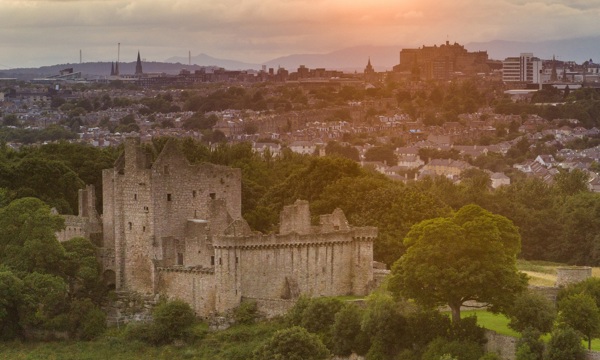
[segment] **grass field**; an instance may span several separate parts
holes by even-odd
[[[147,360],[180,360],[246,360],[252,358],[252,351],[261,343],[270,337],[277,330],[281,328],[281,324],[273,323],[261,323],[250,326],[239,325],[224,331],[205,333],[203,338],[194,344],[182,346],[176,346],[172,345],[156,347],[135,341],[127,341],[117,330],[112,329],[100,339],[88,342],[70,342],[66,341],[25,343],[21,342],[0,342],[0,360]],[[202,333],[204,332],[204,325],[200,325],[198,330]]]
[[[470,316],[477,316],[477,321],[479,325],[487,329],[492,330],[499,334],[516,337],[520,337],[520,334],[508,327],[509,319],[505,316],[501,314],[494,314],[484,310],[477,310],[473,311],[462,311],[461,316],[462,318]],[[594,339],[592,342],[592,351],[600,351],[600,339]],[[546,342],[550,339],[550,335],[546,334],[541,338]],[[587,350],[587,342],[583,341],[582,343]]]

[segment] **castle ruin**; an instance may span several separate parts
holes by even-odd
[[[266,235],[252,231],[241,215],[241,170],[212,164],[190,164],[174,143],[170,140],[153,163],[140,146],[140,140],[131,138],[126,141],[124,154],[116,161],[114,168],[103,170],[103,214],[100,218],[94,209],[94,189],[91,185],[80,191],[79,216],[66,217],[66,229],[57,236],[63,241],[77,235],[97,240],[106,279],[116,290],[141,294],[159,294],[168,298],[178,298],[188,302],[200,317],[225,312],[238,306],[243,299],[254,300],[269,314],[285,311],[301,293],[309,296],[366,295],[373,281],[373,242],[378,233],[375,227],[350,227],[342,210],[336,209],[332,214],[320,216],[320,225],[312,226],[308,202],[299,200],[282,210],[278,233]]]

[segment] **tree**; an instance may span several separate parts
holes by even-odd
[[[290,328],[278,331],[264,344],[255,350],[254,355],[254,360],[324,360],[330,357],[329,352],[320,340],[317,335],[309,333],[305,328],[295,326]]]
[[[397,163],[397,158],[394,153],[394,149],[390,147],[386,146],[382,146],[378,147],[373,147],[368,149],[365,154],[365,160],[370,161],[378,161],[383,162],[390,166],[395,166]]]
[[[155,334],[160,334],[161,342],[164,343],[168,343],[183,337],[186,331],[195,321],[195,315],[189,304],[181,300],[174,300],[160,304],[154,308],[152,313],[154,321],[152,325]]]
[[[29,272],[52,273],[56,274],[61,272],[60,263],[64,256],[64,250],[56,238],[55,233],[63,228],[64,220],[60,216],[51,214],[49,207],[40,200],[35,198],[23,198],[12,201],[8,206],[0,209],[0,258],[0,262],[17,271]]]
[[[22,280],[17,277],[14,273],[4,267],[0,266],[0,340],[6,340],[11,339],[19,335],[21,331],[19,321],[19,314],[18,309],[23,300],[23,296],[22,294],[24,285]]]
[[[575,169],[569,172],[563,171],[557,174],[554,178],[554,184],[559,193],[565,195],[573,195],[582,192],[588,191],[588,187],[587,185],[589,178],[588,174],[578,169]]]
[[[64,315],[68,309],[68,287],[64,280],[60,277],[53,275],[33,272],[26,275],[23,280],[24,285],[23,292],[23,302],[20,307],[19,312],[20,324],[24,327],[31,327],[40,329],[57,330],[64,330],[67,326]]]
[[[522,336],[517,343],[517,347],[516,360],[543,360],[544,342],[540,338],[540,332],[531,328],[529,328],[522,331]]]
[[[553,303],[541,294],[529,291],[526,291],[518,295],[513,305],[508,312],[510,320],[509,327],[516,331],[523,333],[524,330],[528,328],[534,329],[542,333],[547,333],[551,331],[556,317],[556,311]]]
[[[545,358],[547,360],[583,360],[585,357],[585,352],[580,337],[576,331],[570,327],[560,326],[553,331],[550,340],[547,345],[547,350]]]
[[[516,295],[524,290],[527,282],[526,275],[519,273],[516,267],[516,256],[520,249],[520,236],[517,228],[505,217],[493,214],[476,205],[468,205],[463,207],[451,217],[426,220],[412,227],[404,240],[407,251],[393,266],[390,288],[396,295],[415,299],[416,302],[426,307],[447,305],[452,309],[452,323],[460,323],[460,308],[467,301],[476,301],[490,304],[492,310],[497,311],[507,308],[513,302]]]
[[[581,293],[579,294],[575,294],[561,300],[559,304],[559,317],[560,321],[576,330],[580,332],[588,342],[588,349],[591,349],[591,343],[592,339],[600,336],[600,311],[597,306],[594,299],[590,295]]]
[[[376,353],[378,358],[390,359],[394,357],[397,352],[403,348],[408,348],[410,344],[410,335],[406,318],[403,314],[402,307],[407,306],[407,302],[395,302],[391,296],[387,294],[372,293],[367,300],[367,307],[364,313],[362,324],[362,330],[369,338],[371,342],[371,347],[367,356],[368,359]]]
[[[335,315],[335,321],[332,330],[332,349],[334,354],[342,356],[348,356],[353,352],[363,356],[368,351],[369,343],[367,336],[361,329],[361,324],[363,312],[361,308],[353,304],[348,304]]]
[[[595,301],[597,306],[600,308],[600,278],[594,277],[589,278],[580,282],[570,284],[560,290],[557,296],[557,302],[560,303],[564,299],[571,296],[576,294],[583,293],[590,295]]]

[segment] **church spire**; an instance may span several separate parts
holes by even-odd
[[[136,66],[135,75],[141,75],[143,74],[142,65],[141,61],[140,52],[138,51]]]
[[[365,68],[364,73],[367,74],[373,74],[375,72],[373,67],[370,61],[370,56],[368,59],[368,63],[366,67]]]
[[[555,57],[553,54],[552,64],[551,81],[557,81],[558,79],[558,77],[556,67],[556,62]]]

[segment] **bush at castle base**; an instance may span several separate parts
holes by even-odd
[[[328,350],[317,335],[309,333],[305,328],[295,326],[290,328],[278,331],[263,345],[258,348],[254,353],[254,360],[324,360],[329,358],[330,354]]]

